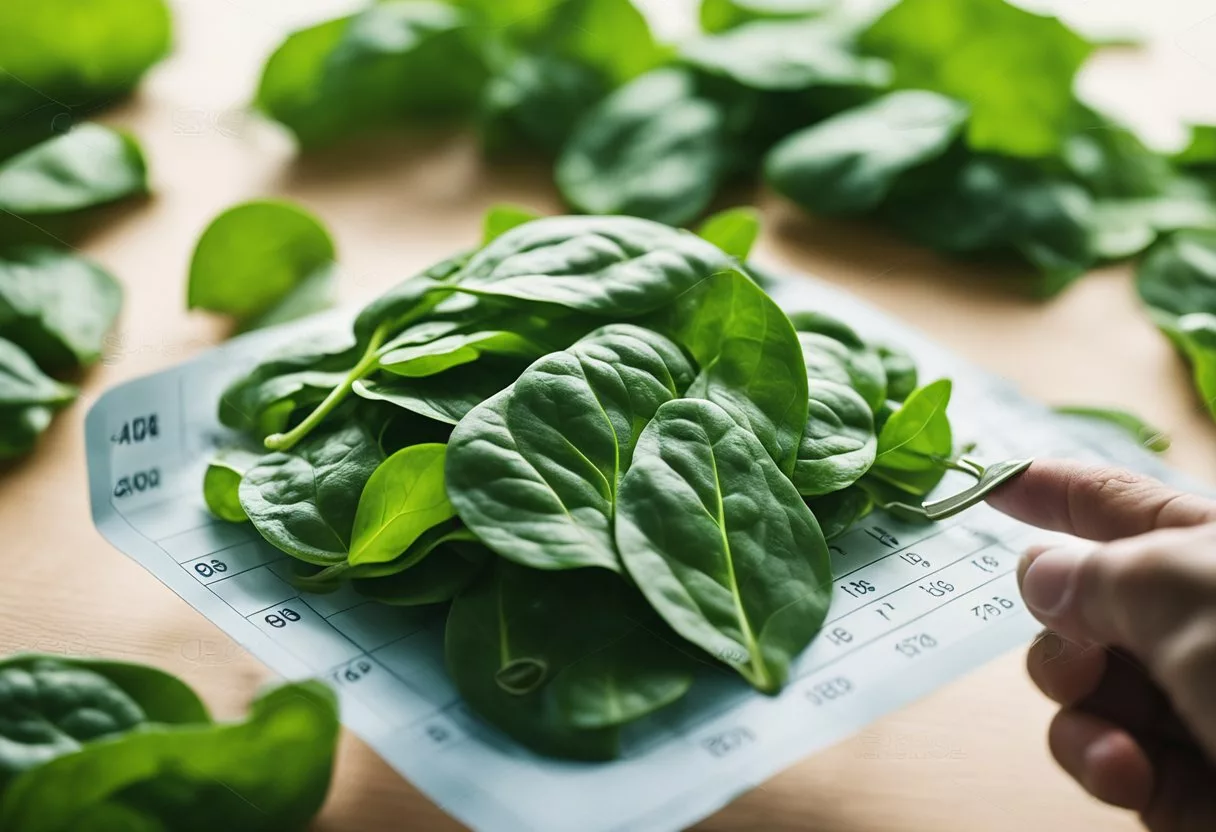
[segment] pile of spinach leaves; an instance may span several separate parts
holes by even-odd
[[[0,828],[23,832],[68,832],[81,829],[169,829],[200,832],[222,828],[240,832],[283,832],[305,828],[322,804],[329,787],[340,724],[335,695],[319,681],[288,684],[262,694],[253,703],[245,722],[215,723],[194,691],[177,678],[151,667],[111,661],[24,654],[0,661]]]
[[[140,148],[132,136],[82,120],[131,91],[145,71],[168,52],[170,35],[169,13],[161,0],[102,0],[85,4],[50,0],[44,3],[7,3],[0,7],[0,52],[5,58],[0,80],[0,461],[29,453],[58,410],[75,399],[76,388],[60,380],[99,360],[105,339],[120,310],[123,292],[109,272],[71,249],[70,243],[106,205],[147,191],[146,165]],[[73,26],[63,27],[62,20],[71,18]]]
[[[203,494],[215,515],[252,524],[267,541],[298,561],[295,581],[304,591],[327,592],[347,582],[365,596],[390,605],[449,604],[445,645],[450,676],[471,708],[511,736],[544,754],[602,760],[617,754],[620,727],[683,697],[700,667],[733,670],[761,692],[776,693],[825,618],[831,590],[828,542],[876,507],[919,502],[955,462],[947,379],[920,386],[912,359],[893,347],[870,343],[825,313],[786,315],[753,279],[744,261],[757,230],[751,212],[730,212],[705,223],[702,236],[636,217],[536,217],[507,208],[490,213],[483,243],[402,282],[359,312],[351,332],[314,333],[235,378],[220,398],[219,419],[234,434],[206,471]]]

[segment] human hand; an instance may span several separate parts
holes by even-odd
[[[1049,728],[1049,746],[1058,763],[1096,799],[1139,812],[1144,825],[1154,832],[1216,831],[1216,503],[1121,470],[1042,460],[988,499],[994,507],[1027,523],[1094,541],[1030,549],[1019,564],[1018,580],[1028,609],[1049,629],[1032,645],[1028,657],[1029,674],[1040,689],[1062,707]]]

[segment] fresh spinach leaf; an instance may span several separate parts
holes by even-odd
[[[770,152],[765,164],[766,179],[776,190],[808,210],[825,214],[859,214],[879,206],[901,173],[944,154],[966,124],[968,107],[947,97],[920,89],[894,92],[789,136]]]
[[[447,4],[422,0],[390,0],[372,5],[353,16],[332,20],[292,34],[279,46],[264,67],[255,102],[258,108],[290,129],[305,147],[330,143],[345,136],[406,122],[465,115],[473,111],[488,75],[468,16]],[[422,83],[419,79],[443,79],[437,83]]]
[[[239,488],[244,474],[257,465],[262,455],[244,447],[234,446],[221,449],[211,459],[204,475],[203,494],[209,510],[220,519],[235,523],[244,522],[249,519],[240,501]]]
[[[245,473],[239,488],[240,503],[254,526],[265,539],[280,550],[307,563],[328,566],[346,561],[350,550],[351,536],[360,496],[368,480],[384,458],[375,437],[366,426],[357,422],[329,432],[314,434],[299,444],[292,453],[276,452],[267,455]]]
[[[400,553],[388,560],[353,563],[349,560],[327,567],[319,568],[312,564],[296,564],[292,582],[298,589],[313,593],[327,593],[338,589],[346,581],[362,581],[393,577],[403,572],[416,570],[444,548],[457,543],[477,543],[477,538],[457,519],[450,519],[425,529]]]
[[[40,437],[50,425],[54,412],[50,407],[10,407],[0,406],[0,461],[10,460],[24,455],[32,451]]]
[[[390,343],[379,359],[378,366],[387,372],[408,378],[422,378],[437,375],[453,368],[472,363],[486,355],[504,356],[525,359],[539,357],[547,352],[546,348],[530,339],[527,335],[507,330],[489,330],[448,335],[423,344],[393,347]]]
[[[0,407],[57,406],[66,405],[75,399],[77,392],[73,387],[59,382],[45,375],[34,362],[21,348],[4,338],[0,338]]]
[[[1102,422],[1113,425],[1121,429],[1147,449],[1161,454],[1170,448],[1171,442],[1168,436],[1160,430],[1150,425],[1138,416],[1127,411],[1111,408],[1098,408],[1086,406],[1058,406],[1053,409],[1063,415]]]
[[[1216,314],[1216,231],[1196,231],[1178,232],[1156,245],[1140,264],[1137,274],[1137,287],[1142,300],[1151,307],[1179,316],[1199,312]]]
[[[875,413],[891,396],[888,388],[887,368],[881,348],[875,348],[863,341],[851,327],[839,320],[820,312],[803,312],[790,314],[790,319],[798,333],[808,372],[817,378],[846,385],[856,391]],[[915,365],[909,356],[901,354],[900,358],[913,375],[908,392],[915,388]]]
[[[169,52],[171,44],[171,16],[164,0],[47,0],[38,4],[6,3],[0,9],[0,55],[4,56],[5,73],[0,83],[0,157],[63,132],[81,112],[89,112],[130,92],[147,70]]]
[[[819,523],[826,540],[830,542],[847,532],[858,522],[870,514],[874,507],[873,500],[861,485],[854,485],[838,491],[810,499],[806,502]]]
[[[733,668],[763,693],[777,693],[785,683],[791,662],[812,639],[826,616],[831,588],[829,553],[818,523],[786,476],[773,464],[760,441],[721,408],[709,401],[687,399],[665,403],[640,437],[632,466],[621,484],[615,533],[623,562],[648,601],[676,632]]]
[[[756,208],[745,207],[726,210],[709,217],[697,230],[698,235],[741,262],[745,262],[761,232],[760,214]]]
[[[448,669],[462,697],[479,716],[530,748],[544,754],[580,760],[607,760],[617,755],[618,727],[681,698],[693,681],[681,654],[647,631],[652,616],[635,593],[620,578],[602,570],[547,573],[498,560],[454,600],[448,617],[445,640]],[[630,650],[639,651],[636,663],[617,657]],[[577,622],[567,626],[553,626],[556,621]]]
[[[40,143],[0,163],[0,210],[23,216],[38,216],[76,211],[147,192],[146,165],[138,143],[129,135],[98,125],[84,124],[67,133]]]
[[[508,204],[493,206],[487,213],[483,222],[483,245],[487,245],[508,231],[537,219],[543,216],[529,208]]]
[[[454,517],[455,511],[447,495],[444,482],[444,467],[447,448],[441,444],[423,444],[406,448],[390,456],[374,471],[362,490],[354,520],[348,561],[351,566],[391,562],[408,549],[425,531]]]
[[[887,383],[886,397],[889,401],[903,402],[918,388],[918,373],[916,364],[910,355],[903,349],[890,344],[879,344],[876,348],[881,361]]]
[[[25,654],[0,661],[0,797],[19,775],[61,756],[75,753],[90,743],[131,732],[151,722],[170,724],[207,723],[209,719],[206,709],[194,693],[179,680],[153,668],[116,662],[82,660]]]
[[[600,317],[622,320],[659,309],[710,275],[731,264],[731,260],[720,250],[690,233],[655,222],[629,217],[571,217],[548,217],[511,230],[474,255],[456,278],[460,291],[478,295],[554,304]]]
[[[285,317],[272,311],[280,304],[288,302],[295,290],[312,288],[315,281],[330,283],[335,253],[333,242],[321,222],[309,212],[288,202],[260,200],[233,206],[214,219],[199,239],[191,261],[188,291],[188,306],[231,315],[243,323],[268,315],[281,322]],[[304,304],[304,314],[319,311]],[[321,301],[328,301],[328,293],[321,292]]]
[[[751,22],[720,34],[704,36],[684,45],[679,54],[683,62],[702,72],[729,79],[745,87],[761,90],[800,90],[820,86],[843,86],[881,89],[889,85],[892,69],[884,60],[859,54],[852,42],[853,31],[834,18],[812,19],[807,20]]]
[[[1167,191],[1175,177],[1173,168],[1165,157],[1149,149],[1134,132],[1111,119],[1087,108],[1078,107],[1076,130],[1064,141],[1062,158],[1065,164],[1093,195],[1100,198],[1129,199],[1159,196]]]
[[[425,378],[409,378],[384,375],[356,382],[353,389],[358,396],[370,400],[387,402],[405,410],[439,422],[455,425],[478,405],[510,386],[527,366],[511,359],[497,359],[488,356],[474,363],[460,366],[438,375]]]
[[[1216,419],[1216,314],[1201,312],[1175,317],[1156,311],[1154,318],[1158,325],[1170,338],[1190,363],[1195,387],[1204,405],[1212,417]]]
[[[316,681],[282,686],[254,701],[248,721],[226,725],[149,725],[120,737],[91,743],[76,753],[64,755],[24,773],[12,783],[0,803],[0,826],[32,832],[65,832],[96,824],[108,829],[178,829],[189,832],[220,828],[243,832],[275,832],[302,829],[319,809],[328,790],[339,727],[336,699],[327,687]]]
[[[954,453],[952,429],[946,412],[953,387],[947,378],[929,384],[913,392],[902,405],[884,423],[878,437],[877,455],[869,476],[919,496],[929,493],[943,478]]]
[[[851,383],[852,356],[842,343],[822,334],[799,332],[808,380],[808,421],[799,448],[792,481],[802,496],[813,497],[840,491],[858,481],[874,464],[878,450],[872,407]]]
[[[686,396],[709,399],[725,409],[737,422],[755,435],[781,470],[792,475],[807,420],[807,378],[797,334],[782,310],[749,278],[739,271],[731,270],[718,273],[683,294],[671,308],[657,317],[657,327],[685,347],[702,369]]]
[[[724,174],[726,137],[723,114],[715,103],[697,97],[693,76],[675,69],[660,69],[644,76],[612,94],[583,119],[562,152],[554,176],[565,200],[579,211],[596,214],[629,214],[674,225],[685,224],[700,215],[708,206]]]
[[[548,28],[538,33],[534,43],[542,50],[575,62],[601,73],[614,84],[622,84],[655,68],[667,58],[667,49],[657,43],[651,32],[646,18],[631,0],[567,0],[555,6]]]
[[[576,62],[550,55],[519,54],[508,59],[489,81],[482,100],[480,124],[484,143],[491,152],[521,148],[556,155],[574,132],[578,123],[610,90],[610,84],[602,73]]]
[[[1173,161],[1178,165],[1185,168],[1205,168],[1216,167],[1216,125],[1194,125],[1191,129],[1191,137],[1188,146],[1173,157]]]
[[[1058,19],[1026,11],[1001,0],[900,0],[869,27],[860,40],[864,49],[891,62],[897,88],[932,90],[963,102],[971,108],[966,140],[973,149],[1031,157],[1058,155],[1069,131],[1074,106],[1073,79],[1093,47]]]
[[[0,253],[0,334],[25,350],[47,371],[60,371],[91,364],[100,358],[104,341],[121,308],[122,288],[110,274],[90,261],[76,255],[47,247],[23,247]]]
[[[810,17],[832,10],[838,5],[838,0],[701,0],[699,16],[701,28],[706,32],[719,33],[756,20]]]
[[[694,370],[677,346],[660,335],[638,327],[617,324],[597,331],[567,350],[551,355],[532,365],[511,388],[474,409],[453,431],[448,454],[447,481],[450,497],[462,519],[487,545],[504,557],[530,567],[549,570],[595,566],[620,570],[611,530],[618,485],[631,460],[635,438],[662,403],[680,396],[692,381]]]

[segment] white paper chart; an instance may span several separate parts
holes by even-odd
[[[691,824],[799,759],[853,734],[878,717],[914,700],[1032,637],[1038,628],[1019,603],[1014,575],[1018,554],[1030,541],[1048,537],[982,506],[936,527],[906,525],[886,516],[875,516],[832,544],[835,597],[826,627],[798,662],[789,687],[776,699],[755,694],[731,673],[708,672],[682,702],[626,729],[623,757],[608,764],[572,764],[537,757],[484,724],[464,708],[443,670],[442,610],[384,608],[348,591],[303,596],[286,580],[288,561],[246,525],[230,525],[209,516],[201,499],[201,481],[207,458],[224,435],[214,416],[220,390],[278,344],[320,326],[345,325],[345,317],[331,318],[238,339],[184,365],[110,390],[89,412],[86,429],[94,522],[109,541],[134,559],[276,672],[287,678],[324,677],[340,692],[344,721],[404,776],[465,825],[487,832],[674,830]],[[956,381],[951,414],[959,440],[975,439],[981,460],[1056,455],[1112,461],[1190,486],[1118,432],[1068,422],[859,301],[816,281],[800,278],[782,281],[773,294],[787,309],[827,309],[868,335],[901,344],[916,353],[925,380],[947,375]]]

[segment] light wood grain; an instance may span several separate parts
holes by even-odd
[[[506,199],[547,211],[560,210],[545,165],[517,163],[486,168],[471,136],[396,137],[360,142],[296,162],[284,136],[241,113],[264,56],[288,26],[314,19],[336,3],[186,0],[176,3],[180,48],[147,82],[136,99],[105,119],[136,131],[148,149],[156,193],[148,203],[118,212],[81,247],[119,275],[127,290],[127,306],[104,365],[86,376],[82,400],[56,422],[37,453],[0,477],[0,564],[0,654],[23,650],[102,655],[151,662],[183,676],[225,717],[239,714],[268,671],[161,584],[102,540],[90,524],[86,492],[82,421],[90,403],[107,387],[197,355],[225,337],[223,323],[184,311],[184,276],[194,240],[211,217],[235,201],[271,193],[302,201],[326,219],[339,242],[343,300],[358,302],[478,238],[482,210]],[[1103,269],[1048,305],[1021,300],[997,274],[946,261],[862,226],[815,221],[760,193],[769,224],[760,255],[827,278],[931,333],[935,338],[1048,402],[1126,405],[1168,430],[1176,442],[1169,460],[1209,481],[1216,464],[1216,430],[1195,399],[1182,365],[1140,312],[1125,268]],[[1019,655],[1010,655],[824,753],[803,761],[701,824],[703,830],[781,829],[901,832],[915,830],[1115,830],[1136,828],[1131,818],[1092,803],[1058,772],[1045,751],[1044,732],[1051,709],[1026,681]],[[1085,85],[1154,123],[1167,136],[1173,116],[1186,109],[1196,118],[1215,85],[1216,29],[1190,0],[1154,4],[1166,45],[1143,56],[1125,56],[1109,64],[1110,89],[1088,73]],[[355,738],[345,737],[334,787],[318,830],[449,829],[459,828]]]

